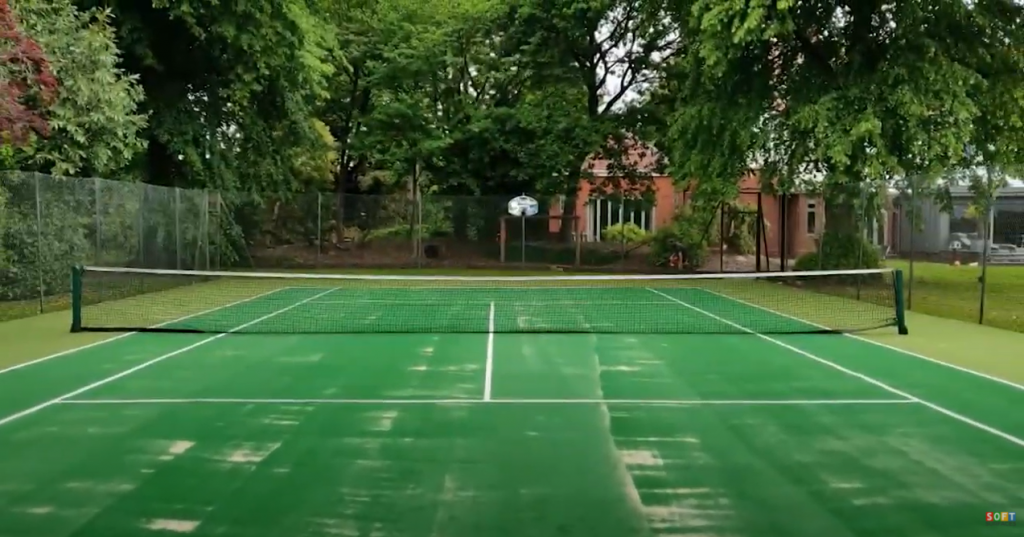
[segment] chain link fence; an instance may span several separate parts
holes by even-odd
[[[0,173],[0,320],[67,308],[70,268],[73,264],[189,270],[302,270],[423,268],[450,269],[468,268],[562,270],[750,272],[892,266],[905,270],[906,305],[913,311],[1024,331],[1024,187],[1001,189],[986,214],[964,187],[950,188],[951,201],[940,204],[934,190],[908,188],[914,180],[888,187],[878,186],[852,197],[845,214],[833,207],[827,221],[823,199],[817,194],[772,195],[746,190],[735,200],[710,209],[696,209],[685,219],[702,246],[699,257],[686,267],[673,266],[671,253],[659,252],[658,232],[679,222],[679,213],[692,206],[685,192],[675,192],[675,199],[586,199],[567,216],[562,199],[541,200],[539,217],[521,219],[507,216],[508,196],[453,196],[397,194],[366,196],[320,192],[266,194],[178,189],[130,182],[55,177],[30,173]],[[864,240],[835,239],[853,222]]]
[[[76,264],[191,270],[214,268],[209,196],[206,192],[175,189],[143,184],[103,180],[55,177],[32,173],[0,173],[0,320],[65,309],[69,306],[69,269]]]
[[[912,311],[1024,332],[1024,187],[1010,187],[999,189],[987,209],[965,185],[949,187],[949,198],[946,203],[939,203],[933,190],[922,187],[901,189],[892,193],[893,205],[889,215],[890,231],[890,254],[887,265],[904,269],[906,277],[906,305]]]

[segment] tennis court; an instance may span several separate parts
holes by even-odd
[[[804,276],[801,282],[776,278],[360,278],[236,275],[114,270],[85,272],[76,279],[76,329],[91,330],[149,329],[0,374],[0,537],[9,536],[479,536],[942,536],[1009,535],[1017,529],[984,524],[985,511],[1020,511],[1024,501],[1024,387],[950,367],[841,333],[901,324],[889,273]]]

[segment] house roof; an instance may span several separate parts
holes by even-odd
[[[1024,186],[1019,186],[1019,181],[1017,186],[1011,186],[998,189],[996,193],[996,197],[1024,197]],[[951,196],[958,197],[972,197],[973,195],[967,186],[951,186],[949,189]]]

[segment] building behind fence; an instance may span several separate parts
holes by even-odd
[[[29,173],[0,173],[0,320],[66,309],[70,266],[75,264],[185,270],[311,270],[353,267],[391,269],[418,267],[454,269],[511,268],[652,272],[671,269],[651,257],[650,234],[671,223],[671,215],[688,203],[687,192],[661,193],[650,200],[587,196],[579,202],[575,217],[561,215],[561,200],[541,200],[541,216],[523,221],[506,218],[507,197],[412,196],[405,192],[383,196],[337,196],[331,193],[246,194],[179,189],[131,182],[56,177]],[[966,191],[953,190],[953,214],[944,213],[930,199],[915,200],[893,195],[878,218],[865,218],[865,239],[891,265],[907,271],[908,303],[913,310],[1024,331],[1024,187],[1000,191],[989,224],[993,230],[984,293],[980,280],[986,218],[972,212]],[[699,269],[712,272],[792,269],[798,256],[818,249],[827,224],[821,199],[811,196],[771,196],[751,190],[741,192],[740,200],[711,214],[704,230],[709,246]]]

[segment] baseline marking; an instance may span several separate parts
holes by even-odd
[[[843,333],[844,336],[885,348],[903,354],[983,378],[1024,391],[1024,385],[991,375],[929,357],[928,356],[869,339],[855,334]],[[829,329],[826,326],[780,312],[711,290],[702,289],[702,291],[748,306],[813,326],[825,329]]]
[[[493,366],[494,343],[495,333],[495,304],[491,301],[489,310],[488,331],[486,353],[486,362],[484,384],[484,388],[483,401],[491,401]]]
[[[792,406],[807,405],[883,405],[914,404],[918,401],[907,399],[796,400],[681,400],[607,399],[493,399],[485,401],[478,399],[246,399],[224,398],[172,398],[168,399],[69,399],[58,401],[59,404],[80,405],[136,405],[159,404],[257,404],[278,405],[301,404],[352,405],[438,405],[461,404],[529,404],[562,405],[578,404],[676,406],[737,405],[788,405]]]
[[[101,386],[172,357],[183,353],[221,338],[225,336],[273,317],[334,291],[334,289],[330,289],[321,293],[295,303],[264,316],[236,327],[227,332],[215,335],[163,355],[116,374],[35,406],[1,419],[0,426],[43,409]]]
[[[56,358],[111,342],[139,333],[136,330],[111,337],[98,341],[56,353],[19,364],[14,365],[4,369],[0,369],[0,375]],[[227,308],[260,298],[282,291],[289,288],[279,288],[224,305],[219,306],[154,325],[148,328],[157,328]]]
[[[649,287],[648,290],[681,305],[748,333],[797,353],[801,355],[872,384],[889,392],[923,405],[943,414],[1007,440],[1024,448],[1024,440],[1008,433],[999,430],[947,409],[916,397],[866,375],[856,372],[791,345],[763,334],[761,334],[681,300]]]

